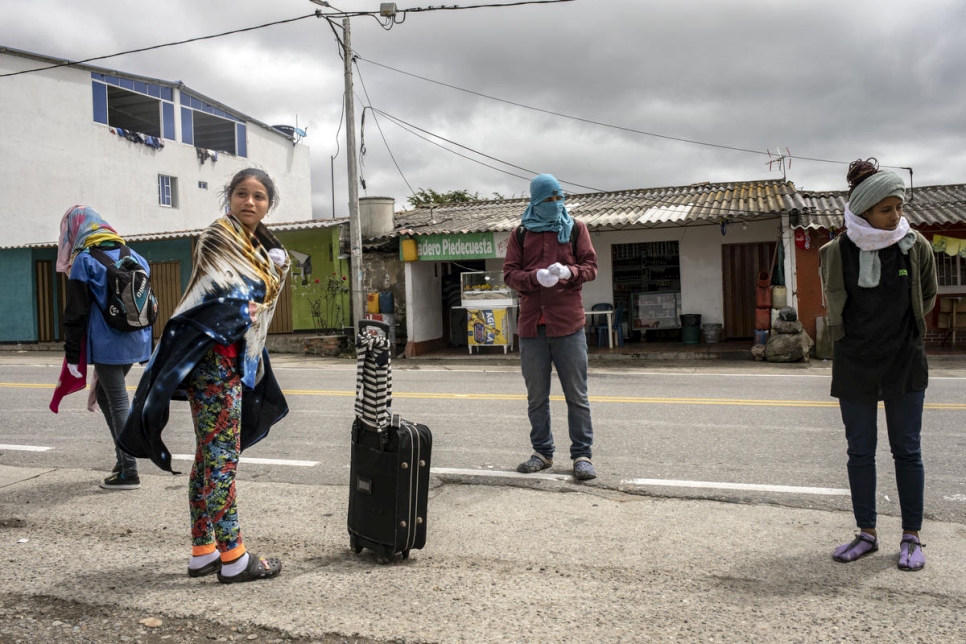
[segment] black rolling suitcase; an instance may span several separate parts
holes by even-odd
[[[388,338],[388,326],[380,322],[366,320],[359,323],[359,333],[356,339],[357,359],[357,375],[355,409],[356,414],[351,433],[350,486],[348,513],[348,529],[351,549],[358,554],[365,547],[375,552],[379,561],[386,564],[398,552],[406,559],[411,549],[421,549],[425,544],[432,435],[428,427],[401,419],[398,414],[391,414],[391,348]]]

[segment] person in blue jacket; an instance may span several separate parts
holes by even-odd
[[[68,275],[64,320],[67,369],[74,378],[81,378],[86,364],[93,365],[95,374],[91,384],[112,436],[115,447],[115,463],[110,475],[99,486],[112,490],[133,490],[140,486],[136,459],[119,448],[116,441],[127,419],[129,407],[125,378],[134,363],[145,362],[151,357],[152,341],[150,327],[127,332],[117,330],[106,321],[102,311],[108,304],[107,267],[90,254],[90,248],[100,248],[113,260],[118,260],[124,241],[117,233],[93,208],[77,204],[66,212],[61,223],[58,249],[57,270]],[[148,261],[132,250],[129,254],[150,273]]]

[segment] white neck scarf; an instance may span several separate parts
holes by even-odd
[[[846,234],[860,250],[859,261],[859,273],[858,286],[866,288],[873,288],[879,285],[881,266],[877,251],[898,243],[901,251],[905,254],[915,241],[915,234],[911,229],[905,217],[900,217],[900,221],[895,230],[886,230],[873,227],[863,218],[855,215],[846,205],[845,214]]]
[[[862,251],[874,251],[883,249],[894,244],[907,235],[911,229],[905,217],[900,217],[900,221],[895,230],[886,230],[873,227],[863,218],[856,215],[846,206],[844,218],[847,229],[846,234]]]

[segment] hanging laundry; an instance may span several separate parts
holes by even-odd
[[[940,235],[933,235],[932,242],[932,248],[934,252],[941,252],[951,257],[957,255],[966,259],[966,240]]]

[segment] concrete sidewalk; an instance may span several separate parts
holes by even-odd
[[[893,516],[880,518],[881,552],[851,564],[838,564],[829,557],[834,546],[851,538],[853,522],[849,513],[638,496],[577,484],[562,475],[533,481],[533,489],[482,484],[477,479],[435,478],[430,501],[427,547],[396,563],[379,566],[370,552],[356,555],[349,551],[345,523],[348,488],[260,482],[243,470],[238,485],[240,515],[247,545],[254,554],[281,557],[285,568],[276,580],[226,586],[212,578],[190,579],[186,573],[189,545],[185,477],[143,473],[140,491],[103,491],[96,486],[105,473],[78,469],[35,469],[0,466],[0,596],[50,596],[93,606],[114,606],[150,617],[206,619],[232,626],[277,628],[287,636],[312,641],[336,634],[385,642],[510,642],[777,641],[946,642],[966,640],[966,525],[927,523],[923,535],[929,565],[917,574],[896,569],[900,524]]]

